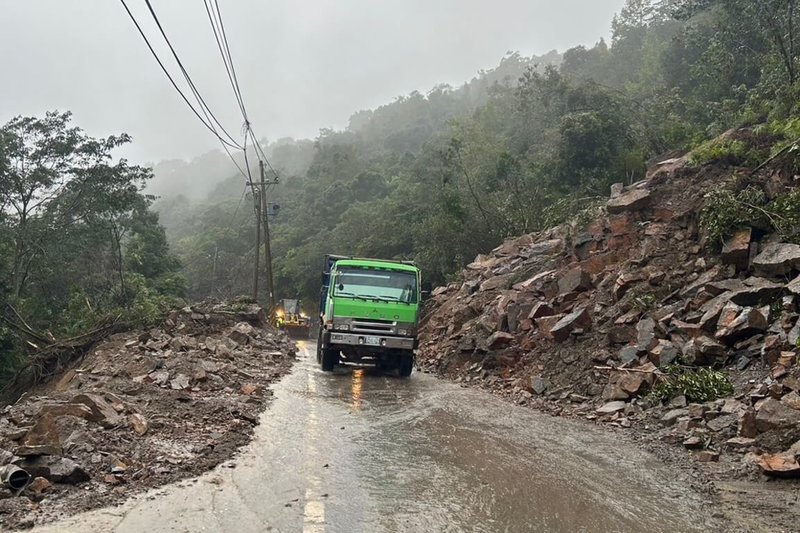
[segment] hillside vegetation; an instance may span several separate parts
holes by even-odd
[[[794,39],[800,18],[792,1],[630,0],[614,20],[612,41],[532,58],[510,53],[498,66],[459,88],[439,86],[424,94],[415,92],[374,110],[357,112],[344,131],[322,130],[314,142],[284,140],[269,147],[282,184],[273,190],[271,199],[282,206],[274,225],[277,285],[281,295],[315,297],[321,257],[325,252],[416,259],[433,282],[443,283],[479,253],[488,252],[506,237],[544,229],[566,220],[606,197],[611,182],[633,183],[643,177],[647,162],[655,156],[700,146],[696,156],[704,160],[725,159],[756,165],[799,135],[797,116],[797,51]],[[158,209],[183,260],[193,295],[247,293],[253,251],[250,200],[240,200],[242,177],[227,180],[199,206],[184,199],[163,199]],[[734,126],[768,124],[762,149],[744,153],[741,143],[702,144]]]

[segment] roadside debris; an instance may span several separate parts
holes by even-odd
[[[289,370],[296,347],[283,334],[266,324],[262,308],[249,303],[227,304],[205,303],[172,311],[160,328],[116,334],[95,346],[86,356],[61,376],[30,391],[14,404],[4,408],[0,423],[0,479],[7,487],[0,489],[0,524],[4,528],[26,527],[69,514],[115,503],[134,493],[200,473],[230,459],[236,449],[247,442],[270,395],[268,386]]]
[[[744,228],[724,243],[721,254],[714,252],[698,227],[706,190],[728,175],[709,168],[692,169],[683,157],[651,171],[645,180],[627,187],[617,184],[607,205],[592,212],[588,223],[565,224],[543,232],[510,239],[486,255],[480,255],[463,272],[460,280],[434,290],[421,326],[421,369],[500,394],[519,404],[532,406],[556,415],[583,418],[634,431],[685,450],[696,462],[732,464],[725,475],[800,477],[800,368],[797,363],[800,339],[800,247],[753,228]],[[775,174],[771,177],[789,187],[794,177]]]

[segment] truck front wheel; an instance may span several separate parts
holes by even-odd
[[[324,346],[321,350],[321,369],[326,372],[334,371],[333,370],[337,362],[338,364],[339,354],[338,350],[332,349]]]
[[[399,359],[398,369],[400,377],[406,378],[410,376],[413,370],[414,364],[414,359],[413,355],[402,355]]]

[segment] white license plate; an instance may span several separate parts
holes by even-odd
[[[367,336],[365,339],[365,343],[368,345],[376,346],[380,345],[380,339],[379,337],[371,336]]]

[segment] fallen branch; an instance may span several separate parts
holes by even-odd
[[[789,152],[796,149],[800,146],[800,139],[799,139],[791,143],[763,162],[750,172],[751,177],[768,165],[768,164]]]
[[[620,368],[608,366],[594,366],[594,370],[611,371],[616,371],[634,373],[652,374],[658,376],[666,376],[667,374],[658,369],[648,370],[640,369]]]

